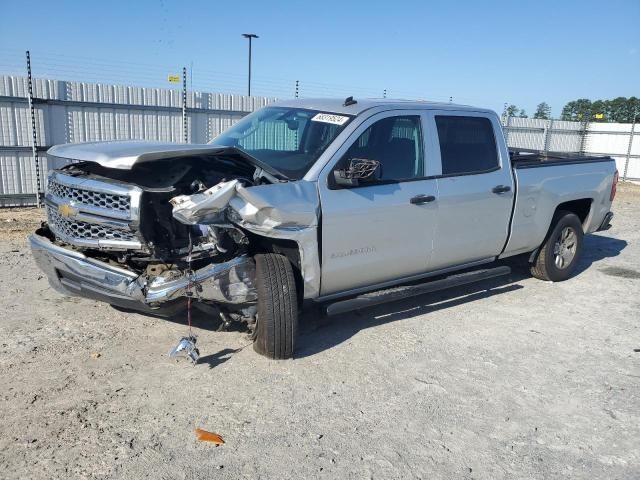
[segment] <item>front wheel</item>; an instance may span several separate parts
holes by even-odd
[[[257,324],[254,332],[254,349],[257,353],[272,359],[283,359],[290,358],[294,353],[298,324],[298,305],[295,279],[292,265],[286,257],[278,254],[259,254],[255,256],[256,268],[256,282],[258,297]]]
[[[543,244],[537,257],[530,267],[531,274],[535,277],[544,280],[556,282],[568,279],[574,272],[582,254],[584,233],[580,219],[573,213],[566,211],[560,211],[556,215],[549,234]]]

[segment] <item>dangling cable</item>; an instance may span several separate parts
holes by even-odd
[[[187,281],[186,296],[187,294],[187,316],[189,332],[189,337],[193,337],[192,332],[192,277],[193,273],[192,266],[192,254],[193,246],[191,233],[191,229],[189,229],[188,237],[189,239],[189,248],[187,260],[188,264],[187,275],[188,276]]]

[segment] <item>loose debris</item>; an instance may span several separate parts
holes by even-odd
[[[225,443],[222,437],[216,433],[210,432],[196,427],[195,432],[198,440],[200,441],[213,443],[217,445],[221,445]]]
[[[197,363],[200,356],[199,350],[196,346],[196,342],[197,340],[195,336],[191,335],[189,336],[183,337],[179,340],[177,344],[169,353],[169,358],[174,358],[181,355],[186,357],[190,359],[193,365]]]

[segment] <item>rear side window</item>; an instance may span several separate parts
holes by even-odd
[[[480,173],[495,169],[499,164],[493,127],[490,119],[479,117],[451,116],[435,116],[440,146],[443,175],[450,175],[476,173]]]

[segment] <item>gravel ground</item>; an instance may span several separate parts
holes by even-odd
[[[41,219],[38,210],[0,210],[0,313],[0,478],[152,478],[157,479],[264,478],[286,479],[437,478],[640,478],[640,242],[640,188],[624,185],[616,201],[614,227],[607,232],[589,236],[578,276],[558,285],[535,280],[516,262],[513,276],[328,319],[304,318],[297,359],[275,363],[255,355],[244,332],[214,332],[212,324],[201,318],[196,329],[203,358],[197,366],[167,358],[167,352],[187,328],[181,323],[117,311],[106,305],[56,294],[34,266],[23,238]],[[193,430],[198,427],[221,434],[227,443],[219,447],[197,441]]]

